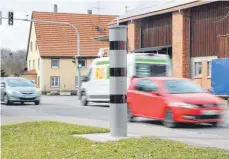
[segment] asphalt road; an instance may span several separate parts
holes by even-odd
[[[36,117],[41,116],[47,116],[51,117],[53,116],[74,117],[99,120],[104,121],[109,121],[109,109],[108,105],[102,104],[93,104],[93,103],[88,106],[82,106],[78,100],[76,96],[43,96],[42,98],[41,105],[37,106],[32,104],[20,105],[18,104],[7,106],[3,104],[1,106],[1,121],[3,125],[9,117],[16,117],[20,118],[21,117],[32,116]],[[186,133],[195,133],[203,135],[211,135],[215,138],[221,139],[228,140],[228,149],[229,147],[229,113],[227,113],[225,117],[226,117],[226,122],[221,127],[215,128],[208,125],[184,125],[176,130],[182,131]],[[157,121],[152,120],[148,119],[140,118],[136,120],[135,124],[140,125],[153,127],[155,131],[163,129],[163,126]],[[175,129],[168,129],[169,133],[173,133]]]

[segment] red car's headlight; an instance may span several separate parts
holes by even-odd
[[[222,108],[227,108],[228,105],[225,103],[220,103],[216,105],[219,107]]]
[[[197,105],[189,104],[181,102],[173,102],[169,104],[171,105],[169,106],[179,107],[191,109],[195,108],[199,108],[198,107]]]

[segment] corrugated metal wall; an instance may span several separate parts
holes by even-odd
[[[218,57],[220,58],[224,58],[229,57],[229,34],[228,36],[223,37],[219,37],[217,38],[217,42],[218,46],[217,44]]]
[[[141,31],[141,40],[142,46],[140,47],[145,48],[149,47],[162,46],[171,45],[172,43],[172,13],[168,13],[170,14],[165,14],[157,16],[149,17],[142,20]]]
[[[229,14],[226,18],[225,16],[229,13],[229,1],[222,1],[196,7],[191,9],[191,55],[192,57],[205,56],[220,56],[220,50],[224,50],[223,48],[219,49],[218,50],[218,45],[223,46],[223,45],[217,43],[222,42],[216,37],[219,35],[224,35],[229,33]]]

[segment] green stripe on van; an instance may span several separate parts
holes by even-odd
[[[106,68],[106,79],[109,79],[110,77],[110,67],[108,65]]]
[[[104,65],[109,64],[109,61],[100,61],[96,62],[96,65]]]
[[[160,63],[167,63],[167,60],[163,59],[150,59],[140,58],[136,58],[136,62],[147,62]]]

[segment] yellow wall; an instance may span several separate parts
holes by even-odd
[[[29,80],[35,80],[36,83],[35,83],[37,87],[38,87],[37,83],[38,85],[37,80],[37,76],[35,75],[22,75],[23,78],[25,78]]]
[[[59,62],[61,67],[57,69],[51,68],[51,59],[49,58],[41,58],[39,52],[39,45],[36,50],[36,38],[35,27],[33,23],[32,26],[30,36],[29,47],[27,61],[27,66],[28,70],[32,70],[35,69],[37,73],[37,77],[36,75],[24,75],[24,77],[30,80],[35,80],[36,78],[36,83],[38,83],[38,77],[40,77],[39,86],[41,90],[49,90],[47,91],[56,90],[68,90],[68,91],[77,89],[76,88],[76,83],[75,85],[77,73],[75,66],[72,62],[72,58],[61,58]],[[60,88],[52,88],[50,87],[51,83],[51,76],[59,76],[60,78]],[[81,73],[81,75],[86,75],[88,70],[87,68],[91,66],[92,59],[87,59],[86,62],[86,68],[82,68]],[[35,64],[33,68],[33,65],[33,60],[35,60]],[[31,51],[31,41],[32,43],[33,48]],[[38,65],[38,58],[39,60],[39,68]],[[30,67],[29,64],[29,60],[30,62]]]
[[[87,76],[88,68],[91,66],[93,59],[87,59],[86,62],[87,67],[86,68],[82,68],[81,71],[81,75],[85,76],[86,74]]]
[[[192,77],[193,81],[200,85],[201,86],[206,89],[211,89],[211,71],[210,69],[210,74],[208,77],[208,62],[211,62],[212,60],[218,58],[215,56],[210,56],[206,57],[195,57],[191,59],[192,63],[191,62],[192,67],[192,71],[194,75],[194,62],[201,62],[202,64],[202,74],[200,76],[196,77],[193,75]]]
[[[200,85],[201,86],[206,89],[211,89],[211,77],[208,77],[207,74],[208,69],[207,65],[207,61],[202,61],[202,73],[201,77],[194,77],[193,81]]]
[[[42,90],[53,91],[67,91],[76,90],[76,79],[77,73],[76,66],[72,63],[72,59],[70,58],[63,58],[59,59],[59,68],[51,68],[51,59],[49,58],[43,58],[43,64],[44,70],[43,68],[44,80],[44,85],[42,89]],[[51,85],[51,76],[59,76],[60,78],[60,87],[58,88],[52,88]],[[81,71],[81,75],[85,75],[87,72],[89,66],[90,68],[90,66],[92,59],[88,59],[86,62],[87,67],[82,69]]]
[[[38,68],[38,59],[40,59],[40,66],[41,64],[41,60],[39,52],[39,51],[38,47],[36,50],[36,38],[35,29],[34,22],[32,25],[30,37],[29,47],[27,61],[27,66],[28,70],[30,70],[35,69],[37,73],[37,76],[33,76],[34,79],[36,79],[36,83],[38,83],[37,80],[38,80],[38,76],[41,76],[41,68],[42,67]],[[35,66],[33,69],[33,60],[35,60]],[[31,43],[32,42],[33,49],[31,52]],[[29,60],[30,62],[30,68],[29,65]],[[37,87],[39,87],[38,85]],[[25,77],[26,79],[26,76]]]

